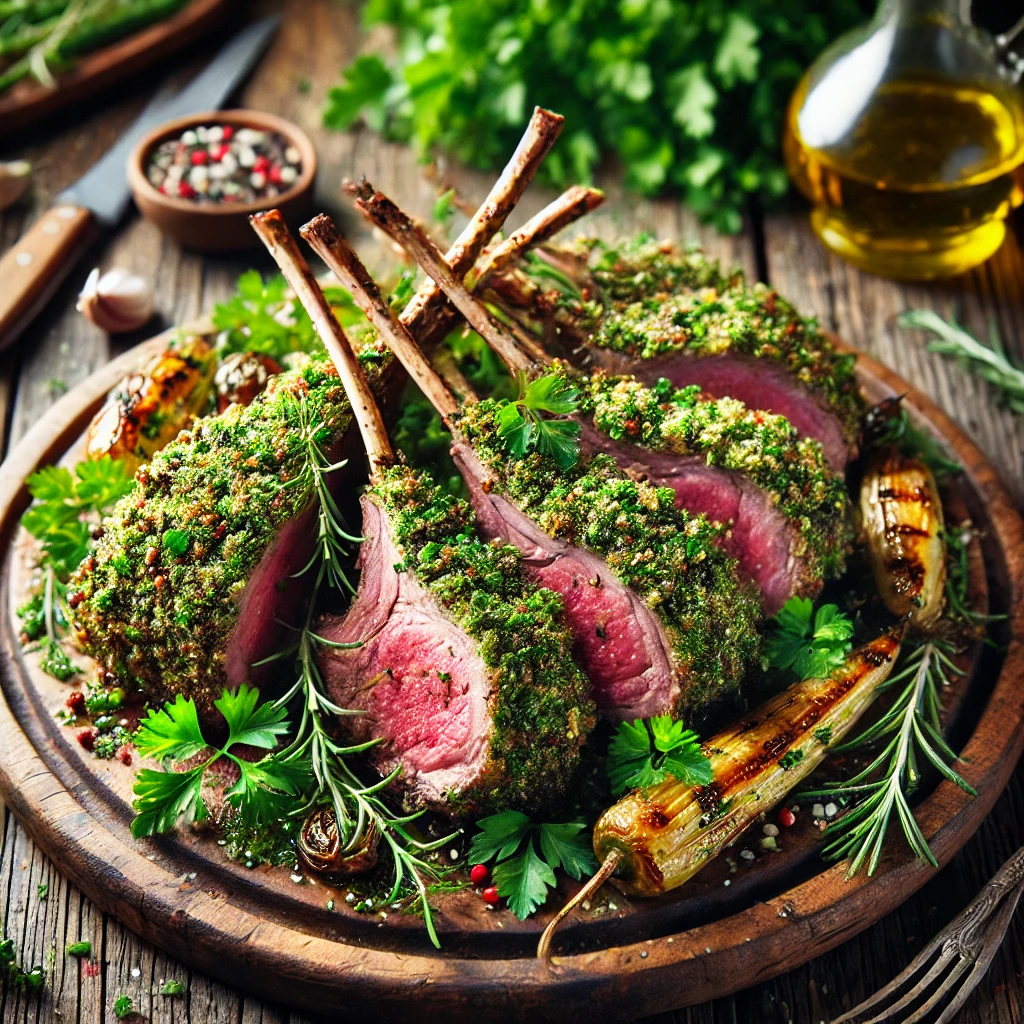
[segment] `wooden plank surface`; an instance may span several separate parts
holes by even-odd
[[[860,274],[820,250],[800,212],[769,216],[737,238],[717,238],[676,203],[639,201],[611,187],[608,205],[594,218],[595,230],[608,237],[641,229],[706,244],[710,250],[756,275],[760,267],[779,290],[854,345],[876,355],[935,398],[995,461],[1014,494],[1024,500],[1024,422],[995,407],[990,389],[952,364],[926,352],[921,338],[894,325],[894,315],[918,305],[956,317],[982,336],[994,320],[1011,352],[1024,357],[1024,252],[1015,234],[989,264],[964,279],[928,287],[896,285]],[[48,965],[48,983],[41,997],[0,991],[0,1021],[111,1022],[115,998],[129,994],[142,1018],[157,1022],[298,1024],[308,1018],[262,1003],[174,963],[91,906],[38,852],[12,817],[6,813],[0,855],[0,919],[23,961]],[[1024,774],[1019,770],[990,817],[961,854],[904,907],[850,942],[794,972],[724,1000],[661,1017],[658,1023],[729,1024],[819,1024],[882,985],[971,898],[1004,858],[1024,841]],[[159,317],[165,326],[186,319],[230,293],[235,276],[249,265],[268,266],[259,254],[228,260],[207,260],[179,250],[135,217],[114,238],[98,245],[14,352],[0,358],[0,416],[10,444],[44,413],[63,385],[75,383],[113,354],[160,328],[157,322],[128,338],[109,339],[74,313],[74,298],[91,265],[127,265],[154,281]],[[272,50],[242,97],[243,103],[291,117],[314,137],[321,163],[319,206],[339,214],[363,253],[380,267],[389,254],[341,202],[341,179],[362,173],[415,212],[428,213],[436,191],[411,153],[364,131],[333,135],[320,128],[322,97],[359,41],[353,5],[326,0],[286,0],[286,19]],[[86,169],[131,121],[166,70],[140,80],[130,96],[105,96],[79,118],[2,145],[0,159],[26,155],[36,163],[35,194],[29,203],[0,215],[0,250],[5,249],[58,192]],[[1024,1017],[1024,918],[1019,918],[985,980],[960,1016],[962,1024],[1008,1024]],[[470,202],[483,197],[488,178],[441,165],[434,178],[457,186]],[[81,963],[64,956],[66,943],[82,938],[92,942],[93,958]],[[547,201],[542,190],[529,193],[513,225]],[[159,996],[160,984],[170,977],[187,984],[186,996]],[[209,48],[192,54],[196,67]],[[188,74],[187,61],[174,74]]]

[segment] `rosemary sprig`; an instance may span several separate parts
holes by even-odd
[[[930,762],[944,777],[972,795],[977,793],[950,765],[958,759],[941,735],[939,686],[948,683],[950,674],[963,674],[949,656],[949,647],[940,641],[929,641],[914,648],[905,656],[902,668],[879,688],[886,691],[905,684],[896,699],[881,718],[853,740],[834,750],[849,751],[884,741],[885,745],[870,764],[849,780],[827,783],[819,789],[805,792],[803,796],[833,799],[853,806],[826,830],[825,856],[834,859],[850,858],[847,877],[855,875],[866,862],[869,876],[876,869],[890,822],[895,815],[913,852],[934,867],[938,864],[910,809],[909,798],[921,783],[923,767]]]
[[[935,336],[928,344],[928,349],[958,361],[996,387],[1007,407],[1017,414],[1024,413],[1024,370],[1010,361],[994,323],[990,327],[988,346],[982,343],[954,322],[948,322],[930,310],[910,310],[900,315],[897,321],[901,326],[926,330]]]
[[[302,710],[293,740],[276,758],[284,763],[310,761],[313,783],[292,815],[305,815],[314,807],[327,801],[333,809],[345,852],[356,851],[376,832],[391,852],[394,867],[393,886],[386,902],[395,901],[405,884],[412,883],[422,907],[425,926],[433,945],[440,947],[428,901],[426,878],[437,878],[425,855],[453,840],[453,833],[431,842],[419,841],[407,827],[423,813],[396,815],[380,796],[402,769],[367,785],[356,773],[346,759],[374,747],[376,740],[345,746],[335,741],[327,727],[328,716],[354,715],[363,713],[340,707],[328,697],[316,654],[324,645],[344,650],[359,647],[362,643],[336,643],[316,634],[312,627],[314,609],[322,585],[354,592],[342,568],[348,553],[347,544],[362,540],[349,533],[326,479],[343,464],[331,462],[322,448],[327,431],[322,422],[312,420],[303,395],[296,400],[296,424],[306,448],[305,465],[293,481],[317,497],[319,507],[317,547],[313,557],[300,573],[316,568],[316,578],[303,626],[294,644],[267,661],[294,656],[298,676],[290,689],[275,703],[279,708],[301,698]]]

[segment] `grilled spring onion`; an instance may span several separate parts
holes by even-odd
[[[937,621],[943,611],[946,571],[942,507],[933,473],[923,461],[903,454],[891,445],[873,455],[866,469],[860,491],[860,510],[869,559],[880,595],[889,611],[900,618],[907,617],[914,626],[925,629]]]
[[[545,929],[538,947],[537,956],[546,958],[553,932],[568,911],[611,876],[626,894],[651,897],[682,885],[728,845],[763,811],[770,809],[819,765],[831,744],[840,739],[873,701],[878,687],[889,674],[900,650],[903,630],[901,626],[850,653],[844,666],[826,679],[811,679],[795,684],[704,744],[715,779],[709,786],[692,787],[671,779],[644,790],[634,790],[605,812],[594,828],[594,849],[603,867]]]

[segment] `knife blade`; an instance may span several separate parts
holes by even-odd
[[[175,94],[159,93],[106,153],[81,178],[58,196],[54,206],[40,217],[24,236],[0,259],[0,350],[8,346],[16,339],[47,302],[101,230],[113,228],[125,214],[131,198],[125,166],[132,149],[145,134],[159,124],[184,115],[219,108],[243,80],[263,52],[279,23],[279,15],[258,20],[237,33],[189,84]]]

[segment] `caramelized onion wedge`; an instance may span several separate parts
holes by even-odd
[[[210,397],[217,360],[210,345],[201,336],[189,336],[170,346],[141,371],[129,375],[113,388],[104,405],[95,416],[87,432],[86,457],[93,461],[107,455],[124,462],[129,472],[134,473],[139,465],[176,438],[194,417],[204,412]]]
[[[795,684],[704,744],[713,769],[714,781],[706,787],[692,787],[673,780],[627,795],[605,813],[594,828],[594,850],[602,862],[615,850],[621,855],[614,881],[628,894],[642,896],[657,895],[683,884],[737,837],[761,812],[770,809],[817,767],[831,745],[841,738],[873,700],[877,686],[887,678],[900,649],[902,629],[894,629],[851,653],[843,667],[826,680],[812,679]]]
[[[908,617],[915,626],[926,628],[938,619],[943,609],[946,573],[942,507],[934,477],[930,469],[921,461],[904,455],[894,448],[888,447],[879,451],[868,464],[860,490],[860,509],[870,562],[879,592],[887,608],[897,617]]]

